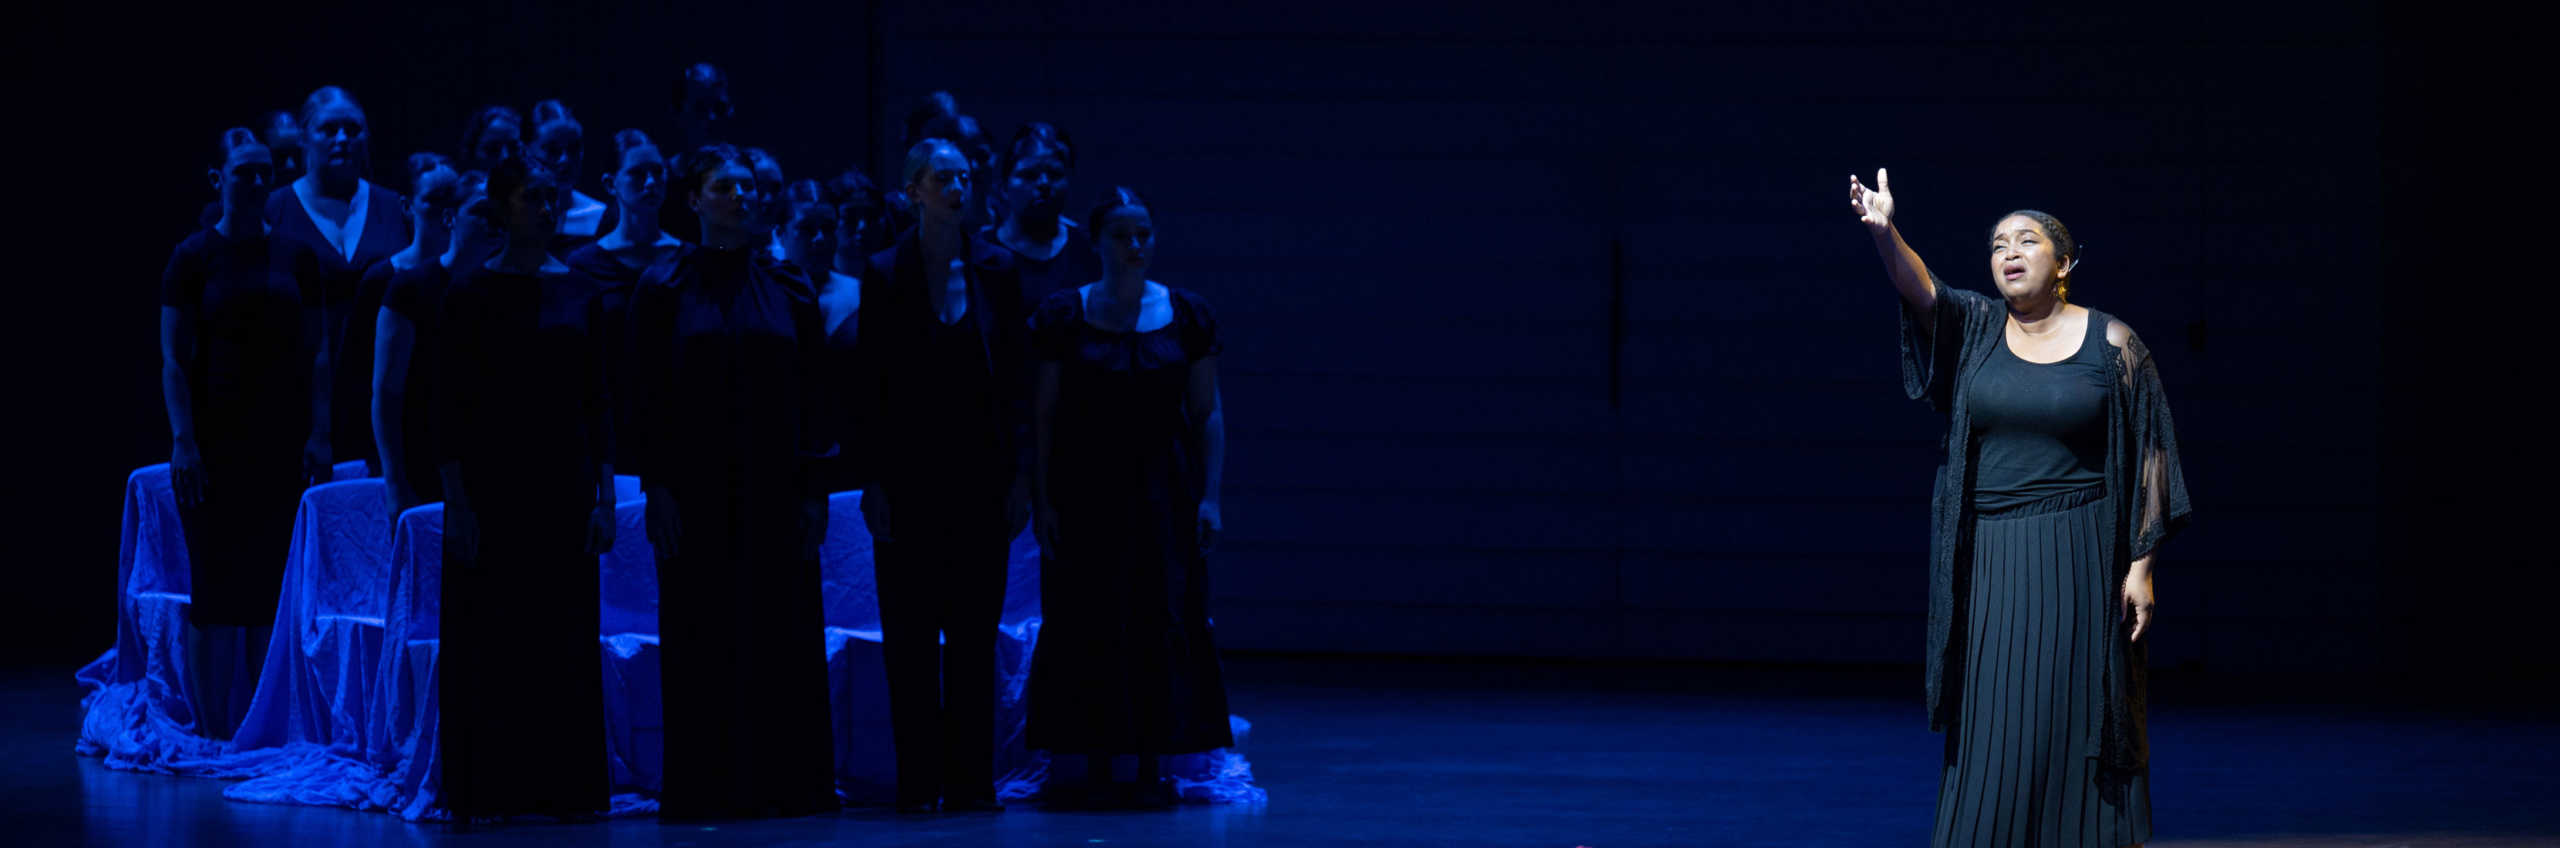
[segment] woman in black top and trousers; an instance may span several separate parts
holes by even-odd
[[[1989,266],[1999,298],[1947,286],[1932,274],[1895,228],[1889,182],[1881,169],[1874,191],[1851,177],[1851,204],[1869,230],[1903,302],[1903,370],[1906,392],[1948,414],[1947,454],[1934,497],[1928,690],[1933,727],[1947,734],[1934,845],[2139,845],[2152,831],[2143,718],[2145,637],[2152,618],[2152,574],[2157,550],[2186,523],[2189,513],[2171,417],[2150,352],[2125,323],[2067,300],[2080,249],[2058,219],[2028,209],[2003,217],[1991,233]]]
[[[875,545],[875,568],[896,750],[898,809],[903,812],[1001,811],[993,786],[995,641],[1002,611],[1011,540],[1027,520],[1029,489],[1021,454],[1027,417],[1021,312],[996,307],[1017,284],[1004,249],[971,237],[964,223],[971,197],[970,161],[946,140],[930,139],[911,147],[905,164],[906,190],[920,208],[920,224],[875,258],[863,282],[857,341],[860,465],[872,477],[861,506]]]

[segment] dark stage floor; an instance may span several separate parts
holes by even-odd
[[[1639,845],[1923,845],[1928,838],[1940,744],[1918,718],[1918,671],[1515,665],[1236,657],[1229,664],[1235,710],[1256,722],[1248,754],[1272,801],[1260,808],[1192,808],[1164,814],[1061,814],[1023,807],[995,816],[907,819],[870,809],[826,817],[703,828],[642,819],[454,835],[377,813],[242,804],[221,799],[222,782],[113,772],[71,753],[78,692],[67,668],[0,672],[0,793],[9,818],[0,843],[140,846],[526,844],[653,846],[736,844],[973,845],[1501,845],[1610,848]],[[2235,682],[2161,676],[2154,711],[2156,845],[2560,845],[2560,718],[2523,712],[2337,705],[2257,682],[2255,694],[2233,694]]]

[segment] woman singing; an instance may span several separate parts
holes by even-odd
[[[1934,845],[2139,845],[2151,836],[2143,673],[2156,552],[2189,518],[2172,421],[2154,361],[2140,339],[2121,321],[2068,300],[2080,249],[2059,221],[2043,212],[2019,211],[2001,218],[1990,232],[1988,268],[1997,297],[1949,287],[1929,270],[1896,229],[1888,177],[1881,169],[1873,191],[1851,177],[1850,203],[1868,229],[1902,301],[1902,363],[1905,391],[1948,415],[1946,455],[1934,492],[1928,692],[1933,727],[1947,734]]]

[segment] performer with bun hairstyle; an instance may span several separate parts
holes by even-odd
[[[667,193],[668,169],[659,149],[640,129],[623,129],[616,134],[617,165],[608,183],[614,205],[613,230],[564,256],[564,262],[599,282],[604,305],[598,330],[613,358],[608,364],[615,433],[621,434],[614,448],[616,465],[636,469],[636,461],[631,455],[632,436],[640,425],[632,416],[634,400],[642,388],[631,381],[646,378],[624,360],[628,349],[627,330],[631,297],[644,271],[684,246],[682,241],[661,229],[661,213]]]
[[[1171,806],[1176,796],[1162,777],[1161,757],[1232,746],[1222,672],[1207,613],[1207,555],[1224,526],[1218,498],[1226,438],[1216,370],[1222,346],[1215,315],[1201,296],[1147,279],[1158,237],[1150,205],[1135,192],[1119,187],[1087,216],[1104,268],[1099,280],[1052,293],[1030,320],[1038,364],[1034,408],[1036,527],[1044,556],[1041,584],[1043,626],[1030,682],[1029,745],[1085,757],[1086,775],[1059,775],[1044,791],[1059,806]],[[1134,758],[1133,781],[1116,782],[1115,759]]]
[[[1873,240],[1901,302],[1902,373],[1906,393],[1948,416],[1945,453],[1933,498],[1927,692],[1932,727],[1946,734],[1934,845],[2138,845],[2151,837],[2144,669],[2158,550],[2188,522],[2190,512],[2169,408],[2151,351],[2126,323],[2071,298],[2085,251],[2055,216],[2027,209],[2002,216],[1989,233],[1987,267],[1996,296],[1948,285],[1930,270],[1896,228],[1894,197],[1885,171],[1872,190],[1852,175],[1848,201]]]
[[[230,737],[248,707],[277,603],[294,515],[305,473],[300,460],[306,434],[320,427],[311,389],[322,331],[318,302],[277,264],[287,252],[271,238],[259,212],[274,177],[272,156],[249,129],[235,127],[221,138],[221,158],[209,174],[223,210],[214,224],[186,238],[173,252],[162,279],[159,315],[164,400],[172,434],[171,481],[187,542],[193,589],[185,615],[195,631],[187,667],[205,713],[194,717],[196,733],[219,740]]]
[[[583,126],[571,114],[570,110],[558,100],[545,100],[535,105],[531,116],[535,130],[530,155],[542,162],[563,189],[565,202],[560,231],[552,246],[554,256],[565,256],[612,230],[611,209],[605,202],[576,190],[584,176],[583,163],[585,141]]]
[[[366,269],[359,301],[382,303],[375,315],[373,369],[370,397],[372,430],[382,467],[390,515],[396,517],[410,507],[441,500],[441,482],[433,454],[423,457],[407,455],[408,447],[428,429],[412,426],[412,403],[430,395],[412,391],[410,376],[416,370],[417,325],[394,301],[402,279],[446,272],[440,261],[453,242],[454,223],[467,190],[465,181],[445,157],[430,152],[410,156],[412,183],[409,211],[414,231],[411,245]],[[412,297],[414,291],[400,291],[396,298]]]

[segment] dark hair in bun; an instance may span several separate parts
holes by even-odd
[[[333,104],[342,103],[356,110],[361,119],[363,108],[348,92],[339,86],[330,85],[314,90],[304,101],[299,116],[300,124],[306,128],[310,127],[320,111]]]
[[[521,115],[511,108],[501,105],[490,105],[477,110],[467,121],[460,148],[461,153],[466,159],[477,158],[481,140],[492,126],[502,123],[516,126],[520,134],[524,124]]]
[[[234,151],[251,146],[264,146],[255,133],[244,127],[234,127],[224,131],[218,143],[219,159],[227,162]]]
[[[421,151],[410,155],[406,160],[407,170],[412,192],[418,191],[419,180],[439,167],[450,167],[452,161],[441,154],[428,151]]]
[[[538,130],[557,124],[566,124],[575,133],[583,137],[583,127],[572,115],[568,107],[557,99],[548,99],[535,104],[532,114],[534,127]]]
[[[644,147],[654,148],[655,144],[644,131],[634,128],[625,128],[615,133],[614,140],[617,156],[623,156],[636,149]]]
[[[1147,210],[1152,215],[1152,205],[1133,190],[1126,187],[1114,187],[1101,202],[1095,205],[1088,214],[1087,222],[1088,232],[1098,235],[1102,232],[1104,221],[1114,212],[1123,208],[1137,208]]]
[[[547,166],[529,157],[513,157],[494,164],[487,174],[486,198],[474,211],[493,225],[503,227],[506,222],[508,207],[516,193],[526,187],[554,185],[554,176]]]
[[[1014,135],[1005,152],[1003,167],[1006,173],[1010,172],[1014,164],[1024,157],[1026,150],[1037,152],[1042,149],[1054,149],[1063,165],[1072,170],[1075,164],[1075,152],[1070,136],[1063,130],[1049,123],[1036,121],[1022,125]]]

